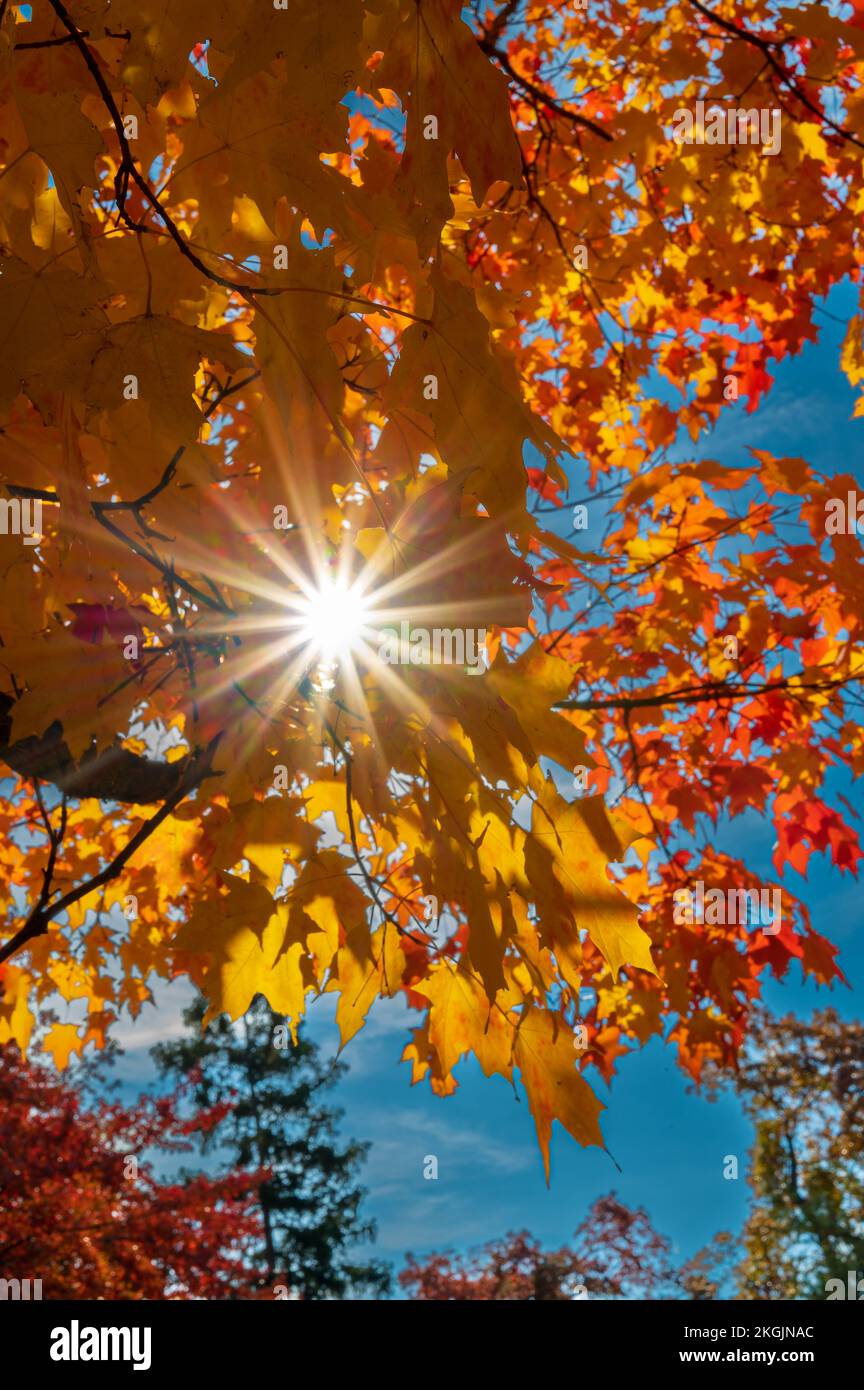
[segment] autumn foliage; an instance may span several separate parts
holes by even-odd
[[[861,283],[864,10],[779,7],[770,0],[571,6],[519,0],[464,9],[456,0],[215,0],[33,0],[32,16],[0,4],[0,473],[8,500],[42,505],[40,544],[1,535],[0,753],[11,771],[0,813],[4,943],[0,1035],[26,1048],[39,1004],[70,1005],[46,1043],[59,1063],[102,1040],[119,1014],[139,1015],[159,981],[185,974],[207,994],[210,1015],[241,1016],[259,993],[295,1026],[316,994],[335,991],[342,1042],[357,1034],[378,997],[404,997],[417,1016],[405,1053],[413,1078],[449,1095],[463,1055],[525,1089],[547,1166],[554,1119],[581,1144],[603,1144],[591,1069],[610,1077],[621,1052],[664,1035],[690,1073],[734,1063],[765,977],[796,966],[821,983],[840,978],[834,951],[793,892],[813,853],[854,874],[862,857],[853,811],[825,775],[864,767],[854,688],[860,676],[864,573],[858,537],[825,534],[825,502],[854,483],[753,447],[723,465],[711,457],[710,431],[725,410],[749,420],[772,387],[769,367],[817,339],[815,301],[842,279]],[[473,677],[457,664],[388,666],[358,650],[326,681],[286,634],[296,596],[338,577],[361,584],[394,620],[485,630],[489,670]],[[754,808],[774,826],[785,908],[779,935],[743,924],[676,925],[672,892],[684,884],[755,887],[755,873],[723,847],[719,825]],[[782,149],[676,143],[669,130],[678,105],[739,100],[782,111]],[[853,386],[864,382],[861,314],[847,325],[841,365]],[[574,769],[590,768],[589,795],[573,796]],[[572,506],[586,502],[588,528],[574,535]]]
[[[153,1167],[155,1158],[189,1153],[195,1135],[220,1119],[221,1106],[180,1119],[178,1095],[142,1099],[132,1107],[105,1102],[88,1107],[79,1091],[43,1063],[28,1065],[11,1043],[0,1048],[0,1261],[5,1277],[41,1278],[44,1299],[98,1299],[231,1298],[252,1296],[260,1278],[247,1257],[262,1228],[255,1202],[255,1174],[236,1171],[216,1178],[200,1174],[184,1182],[159,1178]]]
[[[631,1210],[612,1193],[597,1199],[575,1233],[571,1244],[550,1252],[526,1232],[513,1233],[468,1255],[434,1254],[419,1262],[411,1255],[398,1279],[407,1296],[418,1301],[570,1301],[591,1298],[668,1298],[681,1294],[668,1240],[656,1232],[644,1210]]]

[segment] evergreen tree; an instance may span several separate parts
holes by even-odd
[[[300,1035],[295,1047],[285,1023],[259,995],[246,1015],[233,1025],[223,1014],[202,1031],[205,1003],[201,998],[183,1013],[191,1035],[152,1049],[162,1075],[191,1078],[196,1104],[203,1106],[230,1099],[233,1106],[201,1141],[203,1151],[220,1149],[230,1154],[233,1166],[267,1170],[257,1190],[265,1237],[258,1255],[262,1290],[284,1283],[293,1294],[308,1299],[379,1296],[389,1291],[390,1271],[382,1263],[351,1260],[350,1251],[357,1243],[374,1239],[375,1224],[363,1218],[360,1208],[365,1193],[356,1177],[370,1145],[351,1141],[341,1145],[335,1131],[341,1112],[321,1104],[321,1097],[347,1069],[341,1062],[323,1063],[313,1042]]]

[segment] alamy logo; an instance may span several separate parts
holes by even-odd
[[[673,920],[676,925],[691,924],[708,925],[745,924],[760,928],[765,935],[776,935],[780,932],[782,917],[782,890],[728,889],[711,888],[706,893],[704,882],[698,880],[693,887],[677,889],[673,894],[674,908]]]
[[[16,1278],[10,1279],[0,1277],[0,1301],[8,1300],[19,1301],[42,1300],[42,1279],[32,1279],[32,1293],[31,1289],[31,1280],[27,1278],[20,1280]]]
[[[864,1300],[864,1278],[858,1278],[858,1271],[847,1271],[846,1285],[840,1277],[828,1279],[825,1284],[825,1288],[828,1301],[837,1300],[846,1300],[859,1301]]]
[[[37,545],[42,536],[42,503],[40,499],[14,497],[14,498],[0,498],[0,533],[23,536],[25,545]]]
[[[699,99],[695,104],[695,112],[685,108],[679,108],[674,112],[672,136],[677,143],[718,145],[747,144],[760,145],[769,156],[779,154],[781,146],[781,113],[780,109],[754,108],[748,109],[713,107],[706,112],[706,103]]]
[[[845,500],[841,498],[830,498],[825,503],[825,530],[827,535],[844,534],[854,535],[858,534],[864,536],[864,496],[859,497],[855,491],[849,491]]]
[[[479,675],[488,669],[488,657],[485,645],[486,629],[450,629],[413,627],[408,621],[402,621],[399,628],[384,628],[377,635],[380,661],[389,665],[427,665],[450,664],[467,668],[468,674]]]
[[[151,1364],[151,1328],[79,1327],[79,1320],[72,1320],[70,1327],[55,1327],[51,1333],[50,1358],[55,1361],[133,1361],[133,1370],[148,1370]]]

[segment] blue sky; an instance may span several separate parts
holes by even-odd
[[[401,1267],[406,1249],[418,1254],[447,1247],[467,1248],[515,1229],[527,1228],[549,1246],[565,1243],[596,1197],[614,1188],[626,1203],[646,1207],[657,1229],[671,1238],[681,1258],[692,1254],[719,1229],[739,1230],[746,1208],[745,1158],[751,1133],[733,1094],[712,1103],[696,1092],[677,1065],[673,1048],[657,1041],[621,1060],[611,1090],[592,1072],[589,1078],[607,1106],[602,1126],[612,1158],[596,1149],[582,1150],[557,1125],[553,1136],[551,1188],[547,1189],[528,1105],[502,1078],[486,1079],[472,1060],[458,1067],[459,1091],[449,1099],[435,1098],[425,1086],[410,1087],[408,1066],[398,1062],[410,1026],[417,1018],[399,1002],[379,1001],[366,1027],[345,1050],[350,1072],[332,1098],[344,1109],[343,1132],[373,1143],[363,1180],[368,1189],[367,1211],[379,1224],[378,1253]],[[729,409],[700,453],[734,464],[743,460],[748,443],[805,459],[829,472],[853,470],[862,478],[861,443],[864,422],[851,420],[855,397],[837,366],[844,325],[819,314],[820,342],[773,370],[777,384],[756,415]],[[810,906],[814,926],[841,947],[840,962],[853,988],[820,989],[802,983],[797,965],[784,983],[769,983],[765,994],[773,1009],[803,1013],[830,1003],[848,1018],[860,1014],[864,973],[861,888],[814,855],[806,882],[788,868],[785,880]],[[122,1029],[126,1051],[117,1073],[127,1094],[150,1084],[154,1074],[147,1047],[178,1030],[188,988],[179,982],[158,992],[159,1009],[147,1009],[137,1025]],[[771,882],[772,828],[753,812],[717,828],[719,847],[743,856]],[[312,1005],[307,1031],[329,1055],[337,1045],[332,995]],[[856,307],[853,287],[840,286],[824,306],[845,323]],[[724,1155],[737,1154],[743,1175],[737,1182],[723,1179]],[[433,1153],[438,1159],[438,1180],[423,1179],[424,1158]],[[848,784],[841,787],[857,810],[864,810],[861,791]]]

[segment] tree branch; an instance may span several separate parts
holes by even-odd
[[[191,756],[170,764],[142,757],[118,746],[86,753],[77,763],[64,742],[62,725],[57,720],[40,736],[29,736],[9,744],[14,697],[0,692],[0,759],[25,779],[39,778],[52,784],[71,796],[140,804],[154,803],[172,795],[189,771]]]
[[[0,950],[0,965],[38,936],[46,934],[51,920],[75,903],[118,876],[130,858],[187,795],[207,777],[213,775],[211,763],[221,735],[217,735],[203,751],[187,760],[186,775],[158,811],[141,825],[138,830],[105,868],[90,879],[70,890],[52,904],[46,900],[50,895],[50,880],[46,871],[39,899],[22,927]],[[49,860],[52,870],[56,854],[54,842],[55,832],[52,832],[52,856]]]
[[[522,92],[527,94],[562,118],[572,123],[583,127],[608,142],[612,142],[614,138],[608,131],[591,119],[562,105],[555,97],[522,75],[513,67],[508,55],[487,38],[480,36],[477,41],[481,51],[496,61],[511,80]]]
[[[556,710],[614,710],[629,711],[637,709],[689,703],[702,703],[709,700],[717,701],[756,698],[769,693],[782,692],[790,698],[797,699],[808,691],[822,691],[838,688],[861,678],[857,672],[848,675],[819,681],[804,682],[799,674],[759,686],[733,685],[720,682],[711,682],[650,695],[644,692],[629,696],[612,696],[594,700],[566,700],[553,705]]]
[[[778,48],[782,49],[783,43],[793,41],[794,34],[783,40],[768,40],[716,14],[699,0],[690,0],[691,4],[709,21],[736,38],[749,44],[764,54],[767,62],[778,77],[794,94],[801,104],[841,138],[864,150],[864,143],[829,117],[812,101],[793,75],[776,56],[774,50]]]

